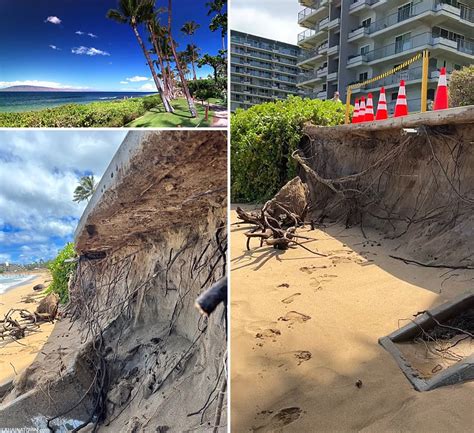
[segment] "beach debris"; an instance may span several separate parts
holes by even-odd
[[[43,284],[38,284],[34,286],[33,289],[35,291],[40,291],[44,289],[45,289],[46,286]]]
[[[0,319],[0,338],[3,340],[8,337],[14,340],[18,340],[24,338],[29,333],[37,331],[39,327],[36,316],[32,313],[25,309],[10,309],[6,314],[3,319]]]
[[[308,193],[307,186],[303,184],[300,178],[296,177],[289,182],[277,193],[275,197],[264,204],[260,211],[248,212],[244,211],[241,207],[236,207],[236,212],[239,219],[244,223],[255,226],[245,233],[247,237],[247,250],[250,250],[250,243],[253,238],[260,239],[260,247],[266,244],[278,250],[286,250],[292,245],[297,245],[314,254],[325,257],[326,255],[313,251],[304,245],[300,240],[313,241],[316,239],[297,234],[297,229],[305,226],[305,219],[308,208]]]
[[[225,276],[220,279],[199,296],[196,301],[196,307],[203,315],[209,316],[217,307],[220,303],[224,303],[225,306],[227,306],[227,277]]]
[[[360,389],[361,387],[362,389],[363,383],[360,379],[359,379],[355,382],[355,386]]]
[[[56,318],[58,310],[59,302],[59,297],[56,293],[51,293],[41,300],[35,312],[35,316],[36,316],[38,320],[48,321],[52,321]]]

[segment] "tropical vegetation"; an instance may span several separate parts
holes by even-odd
[[[153,78],[164,109],[168,113],[175,113],[174,100],[181,94],[185,97],[191,117],[197,118],[198,114],[190,88],[188,75],[192,72],[192,81],[197,81],[196,65],[210,64],[208,59],[204,64],[200,58],[200,49],[193,41],[193,36],[201,26],[192,20],[185,23],[180,30],[190,38],[190,42],[183,51],[178,52],[177,45],[173,35],[172,17],[173,5],[172,0],[167,1],[166,7],[159,7],[159,1],[153,0],[118,0],[117,9],[110,9],[107,13],[107,17],[121,24],[125,24],[130,27],[145,58]],[[222,46],[218,56],[227,59],[227,53],[225,41],[227,30],[227,14],[226,10],[227,0],[214,0],[206,3],[210,17],[209,30],[221,32]],[[204,58],[213,57],[211,53],[205,53]],[[161,23],[163,18],[167,24]],[[146,40],[151,46],[147,47]],[[143,37],[143,32],[147,34]]]
[[[450,106],[455,107],[461,106],[474,105],[474,65],[464,66],[460,71],[454,71],[451,75],[449,84]]]
[[[82,177],[79,181],[79,185],[75,189],[73,199],[74,202],[81,202],[86,200],[89,201],[95,190],[96,186],[95,179],[93,175],[87,175]]]
[[[306,99],[292,96],[284,100],[256,105],[246,110],[238,109],[232,117],[231,126],[231,193],[233,202],[262,202],[273,196],[286,182],[296,175],[296,165],[291,156],[303,136],[303,126],[305,122],[311,122],[316,125],[329,126],[344,124],[345,106],[339,102]]]
[[[73,243],[68,243],[58,254],[56,258],[49,262],[48,267],[52,277],[52,281],[47,291],[58,294],[61,303],[65,303],[68,301],[69,297],[68,285],[70,276],[73,274],[77,266],[76,262],[72,260],[65,262],[69,259],[74,259],[77,255],[75,251]]]

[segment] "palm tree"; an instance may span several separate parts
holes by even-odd
[[[223,10],[228,0],[212,0],[206,3],[206,5],[209,8],[208,12],[208,16],[213,13],[217,14],[213,17],[209,26],[210,30],[214,32],[215,31],[220,28],[221,29],[222,47],[223,50],[227,50],[226,49],[225,37],[227,33],[227,12],[223,13]]]
[[[78,203],[85,200],[89,201],[90,197],[92,196],[94,192],[96,187],[95,180],[93,174],[88,176],[84,176],[80,179],[79,184],[74,191],[73,201]]]
[[[193,73],[193,80],[196,80],[197,78],[195,70],[195,63],[197,59],[197,54],[199,49],[196,45],[192,44],[188,44],[186,51],[189,56],[191,60]],[[193,21],[189,21],[182,26],[181,31],[188,36],[192,36],[200,26],[200,25]]]
[[[197,78],[195,67],[195,63],[197,60],[199,56],[199,52],[200,50],[196,45],[192,44],[188,44],[185,51],[187,59],[189,59],[190,62],[192,66],[193,78],[193,80],[196,80]]]
[[[118,9],[110,9],[107,13],[106,17],[122,24],[127,24],[131,27],[136,38],[144,54],[153,77],[154,81],[163,103],[164,108],[168,112],[174,112],[169,100],[165,93],[163,84],[157,74],[148,50],[147,50],[138,30],[138,26],[149,16],[150,8],[154,6],[154,0],[152,3],[148,0],[118,0]]]
[[[181,31],[182,32],[187,35],[190,36],[194,35],[194,34],[199,27],[200,29],[200,25],[194,21],[192,20],[187,22],[182,26]]]
[[[182,70],[179,58],[176,51],[175,43],[172,36],[171,26],[172,18],[172,0],[168,0],[168,38],[171,51],[175,60],[176,68],[177,68],[183,90],[188,103],[189,108],[191,115],[193,118],[197,117],[197,111],[194,104],[194,101],[190,93],[187,81]]]
[[[164,89],[165,95],[169,98],[173,96],[170,93],[169,78],[163,60],[164,56],[162,50],[162,41],[166,40],[166,30],[159,22],[157,14],[151,8],[151,15],[147,17],[147,28],[150,35],[150,41],[153,45],[155,54],[157,55],[158,60],[155,64],[159,65],[163,79],[164,85]]]

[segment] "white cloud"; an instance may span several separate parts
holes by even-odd
[[[98,55],[105,56],[110,56],[110,53],[91,47],[79,46],[81,47],[76,47],[71,50],[73,54],[83,55],[94,56]]]
[[[89,36],[92,38],[98,38],[98,36],[92,33],[88,33],[88,37]]]
[[[73,88],[79,90],[84,90],[88,88],[84,87],[73,86],[56,82],[37,80],[18,80],[16,81],[0,81],[0,88],[6,87],[17,86],[34,86],[47,87],[59,89],[66,89]]]
[[[51,241],[52,237],[62,238],[72,236],[86,203],[72,203],[73,192],[82,173],[91,171],[98,181],[127,132],[119,131],[42,131],[0,131],[0,141],[2,145],[0,149],[0,226],[8,225],[18,229],[12,232],[0,231],[0,257],[8,255],[9,262],[13,250],[22,255],[22,261],[29,261],[41,258],[46,259],[54,255],[57,248]]]
[[[46,22],[53,23],[51,24],[59,25],[62,21],[61,19],[55,16],[48,16],[45,21]]]
[[[149,83],[143,85],[138,89],[141,91],[151,91],[156,90],[156,87]]]
[[[148,81],[149,79],[150,78],[139,76],[133,76],[135,77],[126,78],[127,81],[132,82],[137,82]]]
[[[62,50],[59,48],[55,45],[49,45],[50,48],[54,50]]]
[[[129,84],[129,82],[125,81],[120,81],[120,84]]]
[[[297,23],[297,17],[298,11],[302,8],[296,0],[261,0],[257,2],[253,0],[233,0],[232,5],[232,12],[230,15],[230,29],[236,30],[292,44],[296,44],[298,33],[304,30]]]
[[[78,31],[75,32],[75,34],[79,35],[83,35],[86,33],[83,32],[78,30]]]

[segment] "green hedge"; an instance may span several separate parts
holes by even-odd
[[[103,102],[95,102],[88,104],[70,104],[44,110],[15,113],[0,113],[0,127],[121,127],[141,116],[152,107],[158,107],[161,103],[160,97],[152,96],[147,97]]]
[[[285,100],[257,105],[245,110],[238,109],[232,117],[231,126],[231,193],[233,202],[261,202],[270,198],[289,180],[295,176],[296,170],[296,164],[291,155],[302,137],[302,130],[305,122],[310,122],[316,125],[332,126],[344,123],[345,111],[345,106],[339,102],[304,99],[291,96]]]
[[[65,263],[64,261],[67,259],[76,257],[76,253],[74,248],[74,244],[72,242],[67,244],[58,254],[57,257],[48,264],[48,269],[50,270],[52,277],[52,283],[48,288],[48,292],[58,293],[61,303],[65,303],[69,300],[68,284],[70,276],[76,270],[77,263]]]
[[[461,106],[474,105],[474,65],[472,65],[463,67],[460,71],[453,71],[450,78],[449,86],[450,106],[455,107]]]

